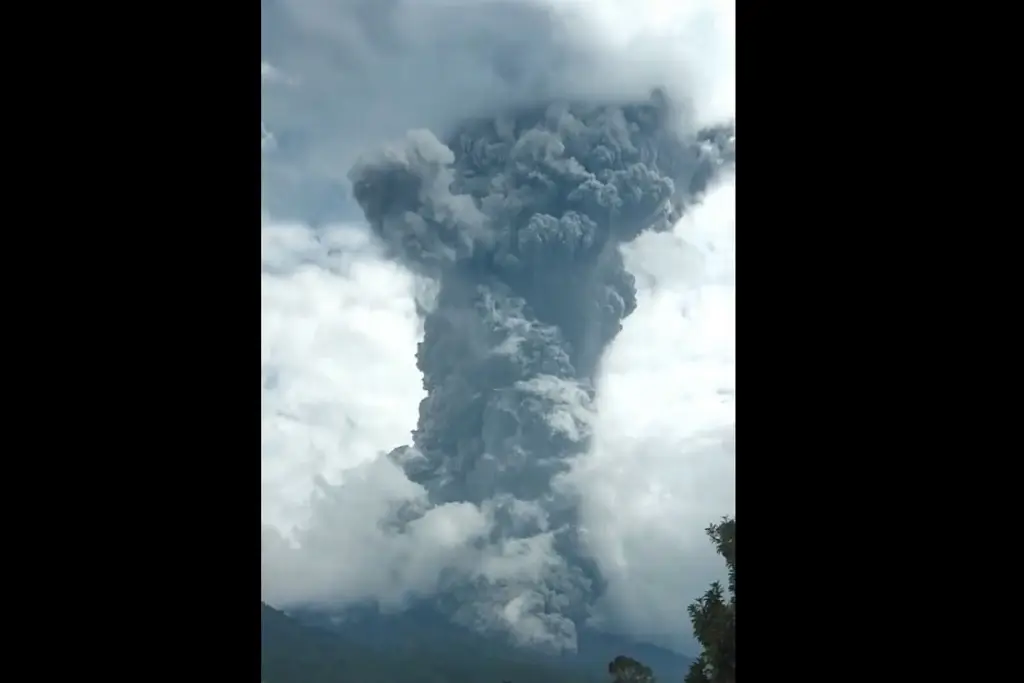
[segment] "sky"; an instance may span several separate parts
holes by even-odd
[[[403,534],[390,533],[381,523],[397,505],[422,502],[424,492],[381,454],[409,442],[423,391],[414,356],[422,333],[419,310],[430,305],[433,285],[386,258],[350,197],[346,176],[357,156],[412,128],[443,129],[488,107],[517,105],[554,96],[636,97],[659,84],[686,101],[681,124],[690,127],[735,119],[734,8],[728,1],[617,0],[512,2],[493,0],[263,0],[261,143],[263,154],[261,245],[261,495],[263,598],[275,605],[305,599],[351,603],[370,598],[398,608],[412,596],[432,594],[444,569],[467,564],[467,541],[488,527],[487,510],[455,504],[428,512]],[[602,361],[591,451],[577,460],[567,483],[578,492],[590,551],[609,583],[594,618],[604,628],[686,651],[693,650],[685,606],[724,571],[703,531],[709,522],[734,511],[734,300],[735,180],[726,176],[668,233],[643,235],[623,249],[627,264],[637,279],[639,304]],[[500,572],[523,571],[523,565],[544,560],[543,546],[514,557],[473,557],[474,566]]]

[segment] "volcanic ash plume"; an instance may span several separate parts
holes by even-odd
[[[401,141],[360,162],[349,172],[355,196],[375,232],[404,264],[438,281],[437,297],[426,316],[416,360],[428,395],[421,403],[413,445],[391,453],[412,480],[426,487],[433,505],[466,500],[487,511],[495,523],[489,539],[505,562],[448,584],[446,610],[458,621],[479,629],[502,631],[522,642],[575,649],[576,629],[601,588],[600,576],[582,550],[574,503],[558,479],[588,447],[596,367],[603,351],[637,304],[633,278],[625,269],[618,247],[644,230],[670,227],[721,166],[734,162],[732,132],[724,129],[687,136],[678,131],[671,108],[659,91],[647,102],[624,106],[554,105],[463,125],[444,144],[427,130],[412,131]]]

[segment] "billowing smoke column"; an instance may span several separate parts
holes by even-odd
[[[558,560],[494,578],[461,579],[448,587],[450,615],[475,628],[502,630],[522,641],[574,649],[577,625],[602,587],[598,573],[583,552],[573,499],[558,483],[576,456],[587,449],[596,367],[602,353],[637,304],[633,278],[625,269],[618,247],[646,229],[669,227],[720,167],[733,162],[733,137],[729,128],[682,136],[668,100],[657,91],[648,102],[623,106],[557,104],[464,124],[444,144],[426,130],[411,131],[402,141],[357,164],[350,173],[355,196],[376,234],[409,266],[438,280],[437,300],[426,316],[417,358],[428,396],[421,403],[414,444],[391,453],[410,478],[427,488],[432,504],[467,500],[487,510],[495,522],[490,541],[514,556],[538,553]]]

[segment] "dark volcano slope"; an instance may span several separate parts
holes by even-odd
[[[358,629],[334,628],[329,630],[301,622],[261,603],[261,682],[266,683],[500,683],[504,681],[539,683],[597,683],[604,680],[600,666],[593,675],[570,671],[551,662],[527,660],[496,645],[474,640],[468,631],[463,639],[431,635],[415,625],[395,628],[388,633],[376,632],[369,638]]]
[[[555,655],[511,647],[494,637],[488,637],[451,623],[442,615],[427,608],[414,608],[400,614],[384,615],[371,608],[348,610],[341,622],[324,613],[299,611],[291,617],[263,604],[264,683],[335,681],[388,681],[392,683],[451,682],[527,681],[569,683],[605,683],[608,662],[622,653],[648,663],[662,680],[682,680],[691,660],[672,651],[585,629],[581,631],[578,652]]]

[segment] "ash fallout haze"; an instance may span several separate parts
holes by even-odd
[[[690,653],[694,648],[685,606],[724,572],[702,529],[734,508],[734,209],[735,187],[734,16],[731,2],[648,0],[261,0],[262,24],[262,599],[276,607],[343,610],[372,604],[390,613],[425,604],[453,623],[527,647],[573,652],[583,628],[620,634]]]

